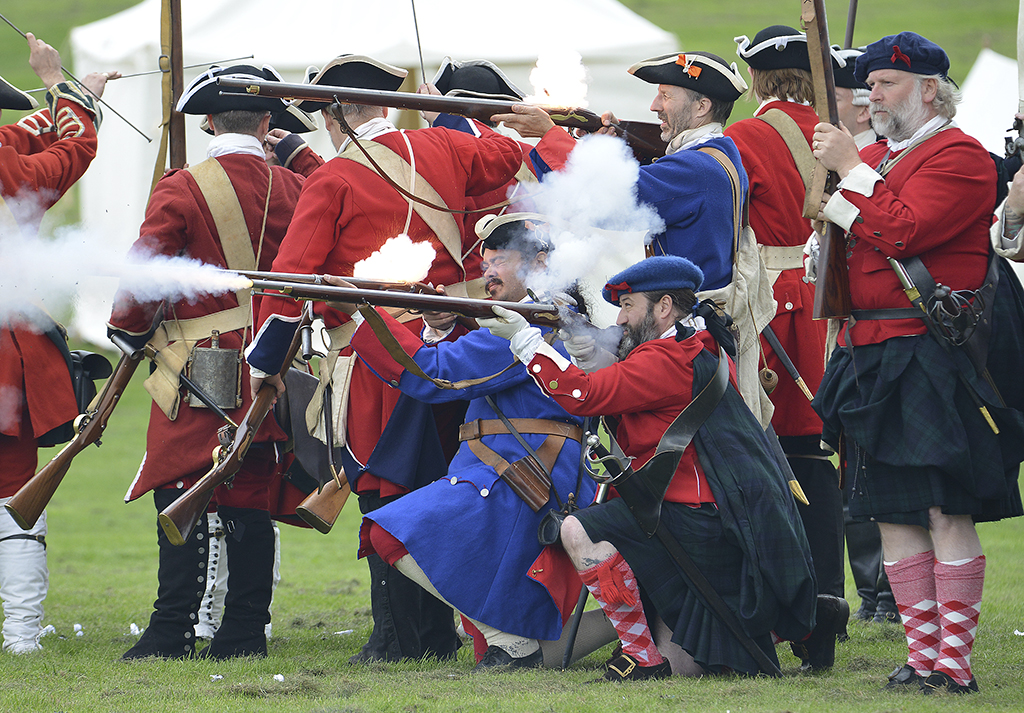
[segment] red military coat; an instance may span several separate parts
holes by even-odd
[[[194,178],[186,171],[171,171],[160,180],[150,199],[139,237],[131,250],[135,253],[149,252],[171,256],[185,256],[223,267],[226,263],[209,208]],[[153,489],[181,480],[183,487],[189,487],[197,472],[204,472],[212,466],[211,452],[218,444],[216,432],[223,423],[210,410],[182,404],[175,421],[170,421],[157,405],[153,403],[147,435],[146,457],[126,497],[132,500]],[[300,175],[281,167],[268,167],[264,159],[248,154],[235,153],[216,157],[233,183],[252,240],[254,254],[259,255],[258,270],[270,270],[293,214],[303,182]],[[129,294],[118,293],[109,326],[133,334],[146,334],[162,303],[138,303]],[[164,319],[189,319],[236,307],[238,303],[234,292],[217,295],[202,295],[194,303],[183,300],[165,308]],[[267,418],[256,436],[256,442],[281,441],[286,437],[272,418]],[[238,423],[251,404],[247,367],[243,366],[242,407],[227,412]],[[222,348],[240,349],[244,344],[241,331],[223,333],[219,341]],[[262,249],[259,243],[271,170],[273,179]]]
[[[693,360],[700,351],[715,344],[705,331],[679,341],[672,337],[650,340],[636,347],[625,360],[588,374],[555,354],[552,349],[542,346],[528,365],[528,371],[541,388],[569,413],[579,416],[614,415],[619,423],[615,435],[624,454],[633,458],[633,469],[639,469],[654,455],[660,440],[672,422],[692,400],[693,383]],[[716,502],[697,456],[696,447],[691,443],[686,448],[665,496],[665,501],[692,504]],[[730,363],[730,377],[735,387],[735,367]]]
[[[752,118],[732,124],[723,131],[736,143],[749,179],[750,223],[759,244],[770,246],[802,246],[811,234],[810,222],[802,216],[805,190],[802,180],[785,142],[776,130],[760,119]],[[817,390],[823,375],[827,322],[811,320],[815,287],[803,281],[803,269],[784,270],[773,285],[774,296],[778,304],[777,314],[770,325],[812,393]],[[770,396],[775,408],[772,424],[778,436],[814,435],[821,432],[821,421],[763,337],[760,341],[769,365],[779,376],[779,384]],[[773,101],[760,108],[758,116],[772,109],[779,109],[795,120],[810,145],[814,125],[819,121],[812,107],[787,101]]]
[[[339,156],[315,171],[304,185],[294,218],[272,268],[277,271],[316,274],[352,275],[354,264],[380,248],[387,240],[403,232],[409,207],[406,199],[369,168]],[[449,208],[465,209],[467,196],[478,196],[508,184],[522,163],[524,154],[518,142],[495,133],[479,137],[442,128],[432,128],[404,132],[414,150],[417,173],[428,181]],[[354,366],[350,388],[347,433],[348,448],[359,463],[366,464],[389,419],[401,392],[382,383],[361,361]],[[428,240],[438,253],[425,280],[436,284],[450,285],[473,277],[457,264],[424,221],[414,211],[408,233],[414,242]],[[298,316],[301,304],[291,300],[267,297],[261,303],[259,325],[263,325],[273,314],[290,318]],[[359,493],[379,489],[383,498],[406,490],[383,479],[384,474],[365,472],[358,480]],[[393,131],[373,138],[409,161],[409,153],[401,132]],[[349,320],[347,316],[328,308],[322,310],[328,329]],[[462,235],[463,253],[473,245],[474,238]],[[418,335],[423,323],[417,320],[405,324]],[[263,345],[257,343],[253,351],[260,352]]]
[[[57,347],[45,333],[32,328],[26,323],[5,321],[0,327],[0,498],[12,496],[35,472],[37,465],[37,440],[39,436],[75,418],[78,411],[66,362]]]
[[[62,93],[55,103],[54,110],[57,120],[54,126],[50,110],[41,110],[14,125],[5,126],[0,129],[0,194],[24,232],[36,233],[44,213],[82,176],[95,156],[97,145],[96,123],[92,112]],[[43,134],[39,129],[48,129]]]
[[[870,198],[851,190],[842,190],[842,196],[861,211],[851,227],[848,265],[853,309],[905,308],[911,305],[886,257],[901,259],[919,255],[935,281],[957,289],[977,289],[983,282],[987,268],[989,231],[995,206],[995,168],[986,150],[977,141],[957,128],[950,128],[932,136],[898,161],[881,182],[875,183]],[[926,327],[920,319],[858,322],[852,330],[851,340],[854,345],[873,344],[895,336],[926,333]],[[889,152],[885,140],[862,149],[861,160],[876,169]],[[845,330],[840,334],[839,343],[845,345]],[[890,160],[900,157],[900,151],[889,155]]]

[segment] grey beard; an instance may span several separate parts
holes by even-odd
[[[623,336],[618,348],[618,355],[619,361],[624,360],[632,350],[641,344],[659,337],[653,316],[653,305],[648,308],[646,316],[636,328],[626,324],[623,328]]]
[[[909,139],[927,120],[927,110],[922,101],[922,92],[919,84],[917,90],[907,97],[906,101],[896,105],[891,108],[884,119],[875,116],[872,110],[872,126],[878,134],[897,142]]]

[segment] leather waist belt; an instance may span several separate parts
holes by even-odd
[[[580,426],[546,419],[513,418],[509,420],[521,434],[535,434],[561,436],[578,442],[582,440],[583,430]],[[500,420],[488,420],[478,419],[461,425],[459,435],[460,442],[478,439],[484,436],[511,433]]]
[[[852,310],[851,314],[854,320],[859,321],[884,320],[905,319],[923,319],[924,315],[920,309],[912,308],[896,308],[864,310]]]

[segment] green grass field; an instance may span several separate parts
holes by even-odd
[[[133,382],[109,425],[102,445],[80,455],[48,508],[51,585],[46,619],[57,631],[43,639],[44,651],[23,658],[0,654],[0,711],[62,712],[159,711],[307,711],[311,713],[371,711],[580,711],[631,710],[856,712],[966,710],[1019,711],[1024,679],[1021,663],[1024,646],[1024,604],[1019,593],[1024,519],[979,527],[989,561],[984,606],[973,662],[983,693],[967,699],[886,694],[878,690],[886,675],[905,655],[905,642],[896,626],[850,625],[850,640],[838,646],[836,668],[826,675],[800,675],[797,660],[780,647],[785,677],[779,681],[730,678],[678,679],[627,686],[582,686],[599,675],[606,649],[567,670],[473,676],[471,650],[465,646],[455,664],[425,662],[353,667],[347,662],[369,634],[368,571],[355,557],[358,510],[351,501],[329,535],[282,525],[282,579],[273,606],[274,630],[268,659],[220,663],[201,661],[121,663],[119,657],[136,639],[129,634],[130,623],[146,626],[156,588],[155,512],[149,497],[127,505],[120,502],[143,453],[148,400],[139,379]],[[848,575],[847,595],[852,604],[857,600]],[[81,624],[83,635],[75,636],[74,624]]]
[[[632,686],[583,686],[598,675],[603,651],[566,672],[544,671],[507,675],[470,676],[472,653],[466,647],[455,664],[417,663],[353,667],[346,662],[370,633],[367,568],[355,558],[358,511],[352,501],[329,536],[282,525],[282,579],[274,604],[274,632],[267,660],[219,663],[203,661],[121,663],[118,657],[133,644],[129,624],[146,625],[156,590],[155,516],[150,498],[126,505],[121,502],[143,453],[149,402],[138,377],[114,415],[101,446],[81,454],[48,509],[51,584],[46,619],[57,631],[43,640],[45,651],[24,658],[0,655],[0,712],[291,711],[322,713],[369,711],[669,711],[872,711],[1021,710],[1024,685],[1024,629],[1024,597],[1020,596],[1024,519],[979,527],[989,561],[979,640],[972,660],[983,694],[962,699],[885,694],[878,690],[886,675],[906,654],[902,634],[894,627],[851,625],[850,640],[839,647],[834,671],[811,677],[797,673],[797,660],[780,648],[785,677],[779,681],[726,678],[654,682]],[[982,45],[1013,57],[1016,18],[1010,1],[978,0],[967,5],[949,0],[911,0],[897,5],[869,0],[861,1],[856,43],[911,28],[942,44],[953,58],[953,79],[962,80]],[[775,23],[796,24],[799,2],[774,0],[632,0],[626,4],[679,36],[684,48],[711,50],[731,60],[735,55],[732,37]],[[0,11],[23,30],[34,32],[68,54],[69,29],[133,5],[133,0],[10,0]],[[0,73],[20,87],[36,86],[22,38],[0,24]],[[830,3],[832,38],[839,42],[845,29],[846,4]],[[3,121],[17,120],[17,113],[4,113]],[[856,599],[848,576],[848,599]]]

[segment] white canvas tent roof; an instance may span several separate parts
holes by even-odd
[[[989,151],[1002,156],[1004,150],[1004,137],[1010,134],[1009,130],[1018,106],[1017,86],[1018,72],[1016,60],[999,54],[988,48],[982,49],[962,85],[963,102],[958,106],[955,120],[961,129],[978,140]]]
[[[955,121],[964,132],[974,137],[989,151],[1001,156],[1005,151],[1005,138],[1013,133],[1010,129],[1018,108],[1018,68],[1016,60],[999,54],[988,48],[982,49],[962,85],[963,102],[958,106]],[[1024,263],[1012,263],[1019,277],[1024,281]]]
[[[484,58],[494,62],[524,91],[530,92],[529,73],[540,54],[555,49],[573,49],[581,55],[590,75],[589,104],[596,111],[612,110],[622,119],[654,120],[648,109],[654,89],[626,73],[626,67],[641,59],[677,50],[677,39],[613,0],[520,0],[503,12],[480,12],[456,0],[417,0],[416,11],[427,78],[431,78],[445,55],[460,60]],[[342,52],[364,54],[411,71],[416,85],[420,82],[419,56],[410,0],[331,0],[304,12],[292,11],[275,0],[182,0],[183,57],[186,64],[208,64],[253,54],[247,62],[272,64],[288,81],[300,81],[308,64],[321,66]],[[81,181],[82,222],[88,231],[126,250],[139,234],[158,147],[161,109],[159,74],[109,82],[103,98],[154,140],[148,143],[112,113],[106,111],[96,159]],[[160,51],[160,0],[145,0],[137,6],[72,31],[71,40],[75,70],[80,76],[90,71],[140,72],[156,68]],[[109,279],[97,279],[84,287],[73,328],[84,338],[102,343],[114,285]],[[198,130],[199,117],[186,117],[188,162],[202,161],[209,136]],[[309,142],[325,158],[333,152],[325,131],[319,130]],[[186,83],[202,71],[204,67],[186,71]]]

